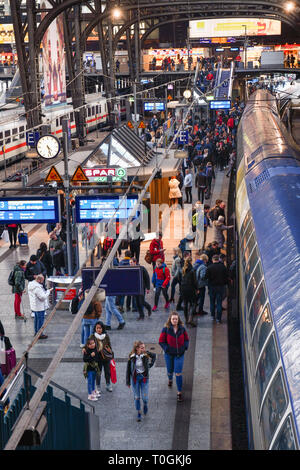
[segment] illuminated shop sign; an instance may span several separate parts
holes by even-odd
[[[110,181],[114,182],[127,181],[127,170],[123,168],[83,168],[84,173],[88,177],[90,182],[100,182],[98,183]]]
[[[262,18],[228,18],[226,19],[218,19],[194,20],[189,22],[190,32],[190,38],[213,38],[220,37],[253,36],[281,35],[281,22],[277,20]]]

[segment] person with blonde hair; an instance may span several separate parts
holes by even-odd
[[[164,351],[168,380],[168,386],[172,388],[173,380],[173,375],[175,372],[177,391],[177,401],[183,402],[182,391],[183,380],[182,375],[184,360],[184,354],[189,346],[189,338],[179,314],[174,310],[169,316],[167,321],[161,332],[159,339],[159,344]]]
[[[138,413],[137,416],[137,421],[141,421],[141,405],[140,400],[143,399],[143,411],[146,416],[148,412],[149,377],[149,369],[154,365],[156,358],[156,354],[146,351],[145,343],[139,340],[134,342],[133,348],[129,355],[126,372],[126,384],[129,388],[132,386],[134,397],[135,407]]]

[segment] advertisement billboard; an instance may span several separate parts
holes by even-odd
[[[252,36],[281,35],[281,22],[277,20],[262,18],[228,18],[226,19],[218,19],[194,20],[189,22],[190,32],[190,38],[206,38],[219,37]]]
[[[49,26],[43,38],[42,43],[43,68],[44,72],[44,103],[46,107],[60,105],[66,103],[66,88],[65,65],[64,40],[63,23],[63,15],[61,14]],[[51,9],[52,7],[51,3],[47,0],[43,0],[41,3],[41,9]],[[44,13],[40,16],[44,17],[46,13]]]

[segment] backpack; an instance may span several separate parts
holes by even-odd
[[[208,177],[212,177],[212,167],[207,167],[206,172],[206,176]]]
[[[15,274],[14,270],[12,270],[9,275],[8,279],[8,283],[10,286],[14,286],[15,284]]]

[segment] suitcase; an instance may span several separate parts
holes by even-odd
[[[21,232],[19,232],[18,236],[18,240],[20,245],[28,245],[28,234],[23,231]]]
[[[16,354],[14,348],[10,348],[12,349],[6,350],[6,364],[1,364],[1,368],[2,374],[8,376],[11,371],[16,365]]]

